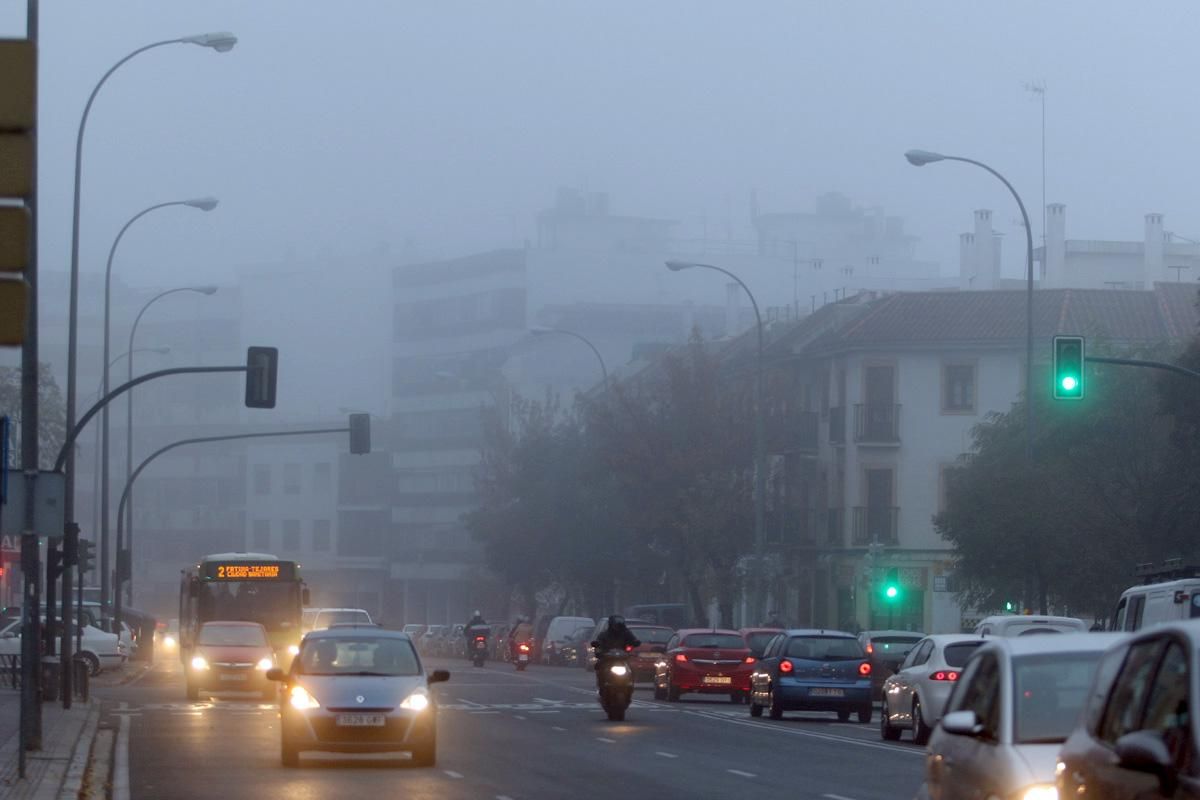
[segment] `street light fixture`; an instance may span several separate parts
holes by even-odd
[[[756,570],[757,574],[755,603],[751,613],[762,615],[766,597],[766,580],[764,558],[764,528],[766,483],[765,422],[765,386],[764,331],[762,318],[755,297],[744,281],[730,271],[718,266],[695,262],[669,260],[665,262],[668,269],[675,272],[695,268],[711,269],[723,274],[739,284],[749,298],[756,316],[757,340],[757,363],[755,387],[755,432],[754,453],[755,467],[754,506],[755,522],[754,537]]]
[[[608,390],[609,376],[605,361],[597,347],[586,337],[573,331],[565,329],[541,326],[530,328],[530,333],[535,336],[540,337],[548,335],[559,334],[574,337],[589,347],[598,360],[601,369],[605,391]]]

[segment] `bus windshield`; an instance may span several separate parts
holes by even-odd
[[[199,586],[200,619],[259,622],[270,631],[291,628],[294,624],[296,583],[288,582],[258,582],[220,581],[216,582],[201,582]]]

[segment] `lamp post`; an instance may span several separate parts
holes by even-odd
[[[69,432],[75,425],[79,263],[79,234],[81,191],[82,148],[84,133],[92,105],[101,88],[115,71],[137,55],[158,47],[174,44],[192,44],[210,48],[218,52],[229,52],[237,42],[236,36],[227,32],[215,32],[154,42],[132,51],[109,68],[94,87],[85,105],[78,128],[75,152],[69,298],[68,352],[65,424]],[[74,517],[74,454],[69,452],[64,466],[65,476],[64,516],[68,529],[72,528]],[[106,602],[108,585],[107,550],[102,550],[102,599]],[[64,626],[69,627],[68,621],[64,619]]]
[[[218,291],[215,285],[191,287],[179,287],[163,291],[148,300],[139,311],[131,327],[128,344],[130,353],[140,352],[134,346],[136,331],[142,317],[155,302],[169,295],[181,292],[192,292],[210,296]],[[132,473],[133,421],[133,389],[128,392],[127,403],[126,438],[126,473],[127,481]],[[130,495],[126,509],[126,528],[129,532],[130,543],[132,540],[132,497]],[[132,381],[133,377],[134,361],[131,355],[128,361],[127,380]],[[106,484],[104,495],[105,509],[108,499],[108,493]],[[107,452],[105,458],[105,473],[107,477]],[[107,512],[103,517],[107,525]],[[213,200],[214,208],[217,202]]]
[[[1026,233],[1027,252],[1026,331],[1026,367],[1025,371],[1026,417],[1026,443],[1025,452],[1028,465],[1032,469],[1034,454],[1033,365],[1033,333],[1034,293],[1033,240],[1030,222],[1026,209],[1020,196],[1010,182],[995,169],[979,161],[968,158],[948,155],[922,150],[910,150],[905,153],[906,159],[914,166],[921,166],[940,161],[957,161],[973,165],[987,171],[1003,183],[1015,200],[1021,213]]]
[[[574,337],[589,347],[598,360],[601,369],[604,387],[607,392],[609,379],[606,364],[598,348],[586,337],[573,331],[565,329],[550,327],[536,327],[530,329],[530,333],[536,336],[544,336],[554,334],[560,334]]]
[[[207,197],[194,199],[159,203],[148,207],[130,218],[120,230],[111,245],[106,264],[104,284],[104,301],[102,362],[105,366],[102,378],[103,397],[110,390],[108,365],[109,361],[111,330],[111,277],[115,253],[124,235],[135,222],[153,211],[174,206],[186,206],[207,212],[213,210],[219,202],[214,198]],[[109,451],[110,443],[109,410],[106,404],[101,415],[101,495],[100,538],[101,562],[105,564],[109,546]],[[105,593],[101,601],[107,605],[108,599]],[[130,370],[133,365],[130,357]],[[131,342],[130,351],[134,348]]]
[[[766,480],[765,425],[765,392],[764,329],[759,307],[751,290],[737,275],[719,266],[693,262],[669,260],[665,264],[672,272],[693,268],[706,268],[722,273],[740,285],[750,299],[756,318],[757,340],[757,359],[755,389],[755,430],[754,453],[755,469],[754,492],[754,514],[755,518],[754,537],[756,574],[756,589],[754,606],[751,610],[761,618],[766,597],[764,553],[764,527]]]

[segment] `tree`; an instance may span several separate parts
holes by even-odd
[[[39,368],[38,395],[39,458],[42,468],[51,468],[65,439],[65,404],[61,393],[48,364],[42,363]],[[11,423],[11,446],[14,464],[19,462],[21,450],[21,421],[22,417],[21,386],[21,367],[0,367],[0,416],[9,416]]]

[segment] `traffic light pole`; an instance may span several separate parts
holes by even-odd
[[[1200,372],[1195,371],[1176,365],[1158,361],[1122,358],[1085,356],[1085,362],[1092,363],[1118,365],[1158,369],[1171,372],[1200,381]]]

